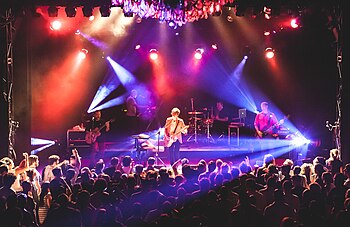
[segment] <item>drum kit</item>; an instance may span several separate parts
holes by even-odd
[[[192,140],[195,142],[198,142],[198,136],[201,134],[205,133],[207,142],[214,142],[214,140],[211,135],[210,133],[210,129],[213,125],[213,120],[211,117],[211,109],[207,108],[204,108],[200,111],[192,111],[188,112],[189,118],[190,131],[192,131],[192,135],[187,139],[187,143],[188,142]]]

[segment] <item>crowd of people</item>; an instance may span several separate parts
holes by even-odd
[[[51,155],[47,164],[42,171],[37,171],[40,164],[38,156],[25,154],[21,162],[17,167],[9,157],[1,158],[0,171],[0,219],[3,226],[158,226],[240,226],[300,226],[346,226],[350,221],[350,164],[343,164],[338,149],[330,149],[330,157],[317,156],[309,163],[304,163],[299,166],[294,164],[292,160],[286,159],[281,165],[277,165],[275,158],[271,153],[265,155],[261,166],[251,165],[248,156],[238,164],[220,159],[210,160],[201,159],[197,164],[186,158],[179,159],[170,166],[155,166],[155,158],[151,156],[142,164],[135,162],[131,156],[112,157],[107,164],[102,158],[96,162],[93,168],[83,166],[78,151],[74,148],[69,159],[61,161],[59,155]]]

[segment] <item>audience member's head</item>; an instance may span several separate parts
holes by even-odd
[[[95,170],[97,174],[98,174],[102,173],[104,168],[105,168],[105,164],[103,160],[104,159],[100,159],[96,162],[95,166]]]
[[[114,156],[115,157],[112,157],[110,161],[110,165],[115,167],[116,166],[119,164],[119,158]]]
[[[135,173],[139,175],[143,172],[143,169],[145,167],[141,164],[136,164],[134,168],[135,168]]]
[[[61,167],[55,167],[52,171],[53,175],[56,177],[61,177],[63,175]]]
[[[350,163],[347,163],[344,168],[344,173],[349,179],[350,175]]]
[[[316,156],[313,160],[313,165],[315,166],[317,164],[321,164],[322,166],[326,166],[326,159],[322,156]]]
[[[39,157],[36,155],[33,154],[29,155],[28,159],[29,163],[28,162],[29,167],[35,168],[39,166]]]
[[[8,170],[10,170],[14,168],[15,167],[14,163],[12,159],[8,157],[5,157],[1,159],[2,163],[4,163],[8,168]]]
[[[102,192],[103,191],[107,188],[107,183],[105,179],[103,178],[99,178],[95,181],[94,186],[94,191]]]
[[[155,164],[156,159],[154,157],[150,156],[147,161],[147,165],[150,166],[156,165]]]
[[[270,164],[271,164],[275,165],[276,163],[275,164],[275,159],[273,155],[271,154],[267,154],[264,156],[263,163],[263,167],[267,168]]]
[[[48,158],[48,164],[51,165],[57,165],[59,163],[60,157],[57,155],[50,155]]]
[[[294,166],[293,171],[294,175],[299,175],[301,172],[301,167],[299,166]]]
[[[241,174],[243,174],[250,173],[252,170],[251,166],[249,165],[244,161],[242,161],[239,165],[239,169]]]
[[[274,194],[274,198],[275,202],[282,202],[284,199],[284,195],[283,190],[279,189],[275,189],[273,196]]]
[[[125,167],[129,167],[131,165],[132,159],[130,156],[125,156],[124,158],[123,156],[122,162],[122,166]]]
[[[211,172],[215,171],[216,167],[216,165],[215,161],[212,160],[208,162],[208,172]]]

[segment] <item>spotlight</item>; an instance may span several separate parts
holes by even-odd
[[[150,55],[149,56],[152,61],[153,59],[153,61],[158,59],[158,51],[156,49],[152,49],[149,51]]]
[[[251,54],[251,50],[249,46],[245,46],[243,49],[243,53],[244,59],[248,59],[248,58]]]
[[[213,49],[217,50],[218,48],[217,44],[213,44],[211,45],[212,49]]]
[[[68,6],[65,8],[66,16],[69,17],[75,17],[76,15],[76,7],[72,6]]]
[[[270,59],[274,57],[274,50],[270,47],[269,47],[265,49],[265,54],[266,58]]]
[[[227,21],[232,23],[234,21],[234,17],[232,15],[228,15],[226,19],[227,19]]]
[[[215,6],[212,5],[212,8],[211,6],[209,11],[212,16],[220,16],[222,13],[221,5],[219,4],[215,4]]]
[[[292,20],[291,18],[290,25],[291,27],[295,29],[299,27],[300,25],[299,20],[297,18],[293,18]]]
[[[142,45],[138,44],[135,46],[135,50],[137,50],[141,48],[141,46]]]
[[[86,49],[82,49],[78,54],[78,59],[81,60],[85,59],[88,53],[88,50]]]
[[[204,49],[200,48],[197,48],[195,52],[194,57],[195,59],[200,60],[202,57],[203,52],[204,54]]]
[[[62,27],[62,23],[60,21],[56,20],[52,22],[51,23],[50,29],[53,30],[57,31],[58,30]]]
[[[93,14],[93,7],[89,6],[83,6],[82,10],[83,12],[84,17],[91,17]]]
[[[271,19],[271,17],[272,9],[266,6],[264,6],[263,10],[265,19]]]
[[[111,12],[110,6],[106,5],[101,5],[99,9],[100,11],[101,17],[109,17]]]
[[[137,17],[135,21],[136,21],[136,23],[140,24],[142,22],[142,18],[141,17]]]
[[[171,20],[168,22],[168,26],[171,28],[176,29],[177,27],[177,23],[176,25],[175,21]]]
[[[263,36],[268,36],[272,33],[271,32],[266,30],[266,32],[265,30],[263,34],[265,35]]]
[[[58,8],[54,6],[50,6],[48,9],[48,13],[49,17],[57,17],[58,15]]]

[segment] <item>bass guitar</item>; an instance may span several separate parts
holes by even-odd
[[[273,125],[266,129],[261,131],[261,134],[257,133],[258,138],[264,138],[268,136],[271,136],[276,138],[278,135],[273,133],[274,129],[275,129],[281,125],[285,123],[283,122],[291,116],[289,115],[286,116],[282,119]]]
[[[174,133],[168,137],[169,136],[165,136],[164,141],[165,148],[166,147],[170,147],[173,143],[177,141],[177,137],[176,136],[181,133],[183,133],[187,128],[188,130],[189,126],[188,124],[187,126],[185,126],[179,131],[175,133]]]
[[[107,123],[111,123],[114,122],[114,119],[111,119],[101,126],[100,127],[96,127],[96,128],[90,131],[87,131],[85,135],[85,142],[88,144],[93,144],[101,134],[101,130],[106,127]]]

